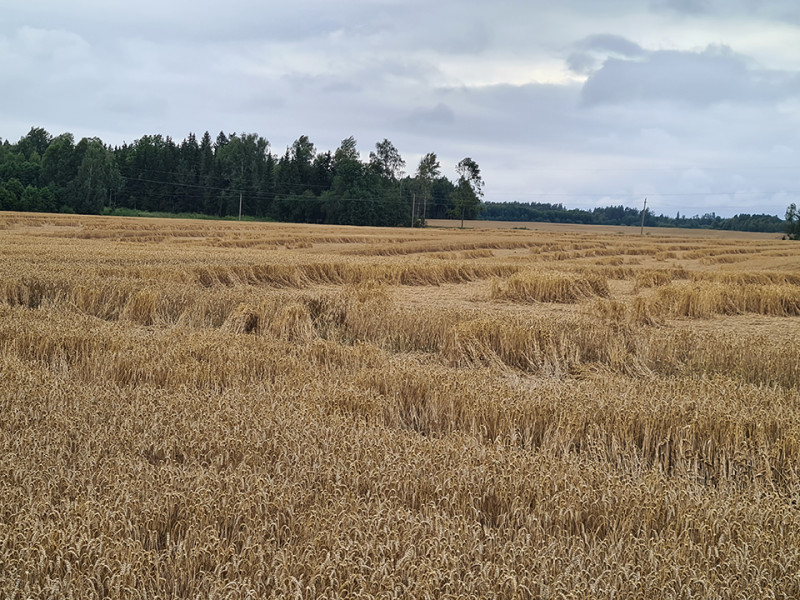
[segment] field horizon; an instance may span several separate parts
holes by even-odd
[[[538,222],[534,221],[491,221],[478,219],[465,221],[464,229],[512,229],[548,232],[609,234],[640,235],[640,226],[611,225],[594,225]],[[644,236],[671,236],[695,238],[722,239],[765,239],[780,240],[785,235],[781,233],[748,232],[728,230],[688,228],[652,227],[644,227]],[[438,228],[460,228],[460,220],[444,219],[428,219],[428,226]]]

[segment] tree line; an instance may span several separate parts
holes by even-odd
[[[566,208],[560,203],[482,202],[484,184],[478,164],[468,156],[458,163],[453,181],[444,176],[436,153],[428,153],[419,161],[413,174],[405,174],[406,162],[389,139],[378,142],[366,161],[362,161],[354,137],[345,138],[335,151],[318,151],[307,136],[300,136],[280,155],[274,154],[267,140],[257,134],[220,133],[213,139],[207,131],[198,139],[192,132],[179,144],[168,136],[146,135],[132,143],[111,147],[95,137],[76,141],[70,132],[55,136],[35,126],[16,143],[0,142],[0,210],[83,213],[87,214],[166,213],[266,219],[297,222],[385,226],[417,226],[429,219],[476,219],[610,225],[641,225],[642,211],[630,207],[612,206],[587,210]],[[766,214],[741,214],[726,219],[711,213],[689,217],[657,215],[645,209],[644,222],[647,227],[678,227],[770,232],[784,231],[790,221]]]
[[[386,139],[376,144],[367,161],[362,161],[354,137],[345,138],[335,151],[319,152],[307,136],[300,136],[281,156],[272,153],[268,140],[256,134],[218,134],[214,140],[207,131],[198,139],[192,132],[180,143],[161,135],[145,135],[131,144],[110,147],[97,138],[84,138],[76,143],[71,132],[52,137],[46,130],[34,127],[15,144],[5,141],[0,144],[0,210],[8,210],[97,214],[130,211],[201,214],[219,217],[239,216],[297,222],[389,226],[420,225],[427,218],[474,218],[480,212],[483,182],[478,164],[468,156],[458,163],[454,181],[444,176],[435,152],[422,157],[413,175],[405,175],[406,163],[394,145]]]
[[[485,202],[483,206],[482,218],[489,220],[545,222],[579,224],[640,226],[642,222],[642,210],[621,206],[598,207],[590,210],[565,208],[562,204],[509,202],[505,203]],[[644,225],[648,227],[671,227],[744,231],[755,232],[784,232],[787,222],[776,216],[764,214],[738,214],[727,219],[712,213],[688,217],[678,212],[675,217],[654,214],[650,209],[644,209]]]

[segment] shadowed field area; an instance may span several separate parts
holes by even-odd
[[[394,229],[2,213],[0,228],[0,597],[106,598],[638,598],[799,597],[800,578],[800,246],[774,235],[663,230],[645,236],[585,226],[528,228]]]

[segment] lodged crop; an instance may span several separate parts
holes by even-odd
[[[800,247],[767,236],[709,239],[672,230],[662,237],[522,230],[448,231],[0,214],[0,598],[721,598],[800,598]]]

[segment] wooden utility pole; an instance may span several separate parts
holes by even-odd
[[[240,189],[239,198],[239,211],[238,220],[241,221],[242,211],[242,192]],[[241,167],[241,179],[243,182],[243,174],[244,160],[242,160]]]
[[[412,201],[411,220],[411,225],[412,229],[414,227],[415,209],[415,200],[416,194],[414,193],[412,197]]]
[[[646,212],[646,208],[647,198],[645,198],[644,201],[644,206],[642,212],[642,217],[640,235],[644,235],[644,228]]]

